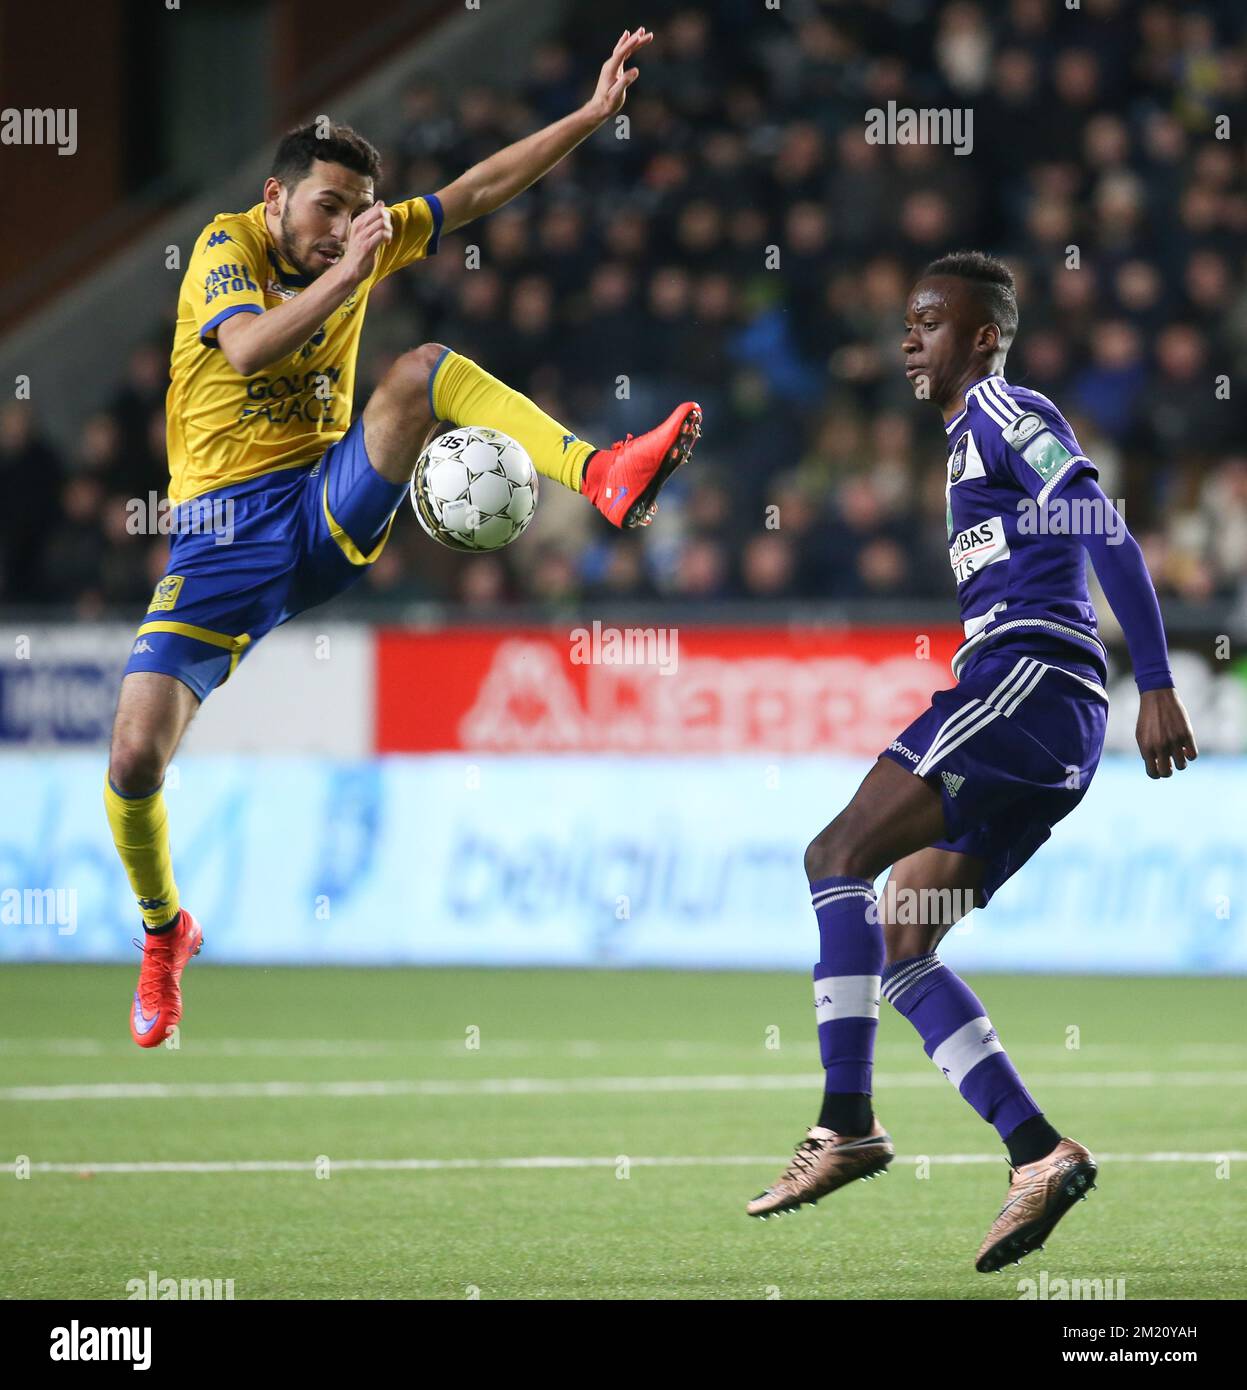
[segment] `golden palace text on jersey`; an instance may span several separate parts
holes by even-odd
[[[1060,494],[1080,473],[1096,477],[1096,467],[1083,453],[1066,420],[1047,397],[992,375],[972,385],[966,392],[964,409],[946,426],[949,444],[946,492],[949,557],[956,580],[965,640],[953,658],[953,674],[959,676],[970,655],[990,644],[1035,645],[1067,651],[1072,661],[1092,664],[1104,680],[1106,657],[1086,583],[1085,554],[1076,526],[1065,524]]]
[[[391,272],[437,251],[443,212],[435,195],[416,198],[391,206],[393,239],[378,250],[375,269],[298,349],[247,378],[235,371],[218,347],[216,330],[227,317],[275,308],[312,282],[282,258],[266,225],[263,203],[243,213],[218,215],[198,237],[180,291],[166,409],[171,501],[178,502],[267,473],[314,462],[344,435],[350,425],[356,361],[367,298],[372,286]]]

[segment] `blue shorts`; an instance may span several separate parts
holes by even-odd
[[[318,462],[274,472],[203,494],[170,510],[170,560],[136,636],[125,672],[154,671],[177,677],[203,701],[263,636],[290,618],[348,589],[380,555],[407,485],[388,482],[372,467],[365,450],[362,415]]]
[[[968,664],[955,688],[935,693],[930,707],[881,754],[927,780],[942,796],[947,837],[933,847],[979,857],[987,865],[980,897],[981,905],[1050,837],[1051,828],[1079,804],[1099,763],[1105,735],[1108,702],[1095,667],[1061,657],[1057,666],[1010,647],[986,650]]]

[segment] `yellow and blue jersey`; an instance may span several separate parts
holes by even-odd
[[[171,501],[177,503],[275,471],[311,464],[342,438],[350,426],[356,364],[363,319],[371,287],[389,273],[437,251],[443,213],[437,197],[417,197],[391,206],[393,238],[378,249],[375,269],[300,348],[247,378],[235,371],[219,348],[216,333],[221,323],[233,314],[262,312],[280,305],[311,283],[281,256],[266,226],[263,202],[243,213],[220,214],[198,236],[180,291],[166,406]]]

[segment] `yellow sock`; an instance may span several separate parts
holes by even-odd
[[[431,398],[437,418],[462,426],[479,425],[493,428],[511,436],[528,452],[537,471],[580,493],[584,461],[597,446],[581,440],[523,396],[480,368],[475,362],[448,350],[436,369],[431,385]]]
[[[169,843],[167,811],[161,787],[146,797],[134,798],[118,794],[106,776],[104,799],[115,845],[137,899],[146,926],[152,928],[164,925],[178,913],[180,906],[178,892],[174,879]]]

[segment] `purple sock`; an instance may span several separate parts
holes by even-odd
[[[813,972],[816,1014],[826,1093],[871,1093],[873,1056],[880,1002],[880,975],[884,958],[884,942],[871,881],[846,877],[828,877],[810,884],[820,932],[821,957]]]
[[[994,1125],[1003,1141],[1024,1121],[1041,1113],[1006,1053],[980,1001],[969,987],[932,952],[891,964],[882,974],[882,994],[920,1033],[926,1053],[983,1119]]]

